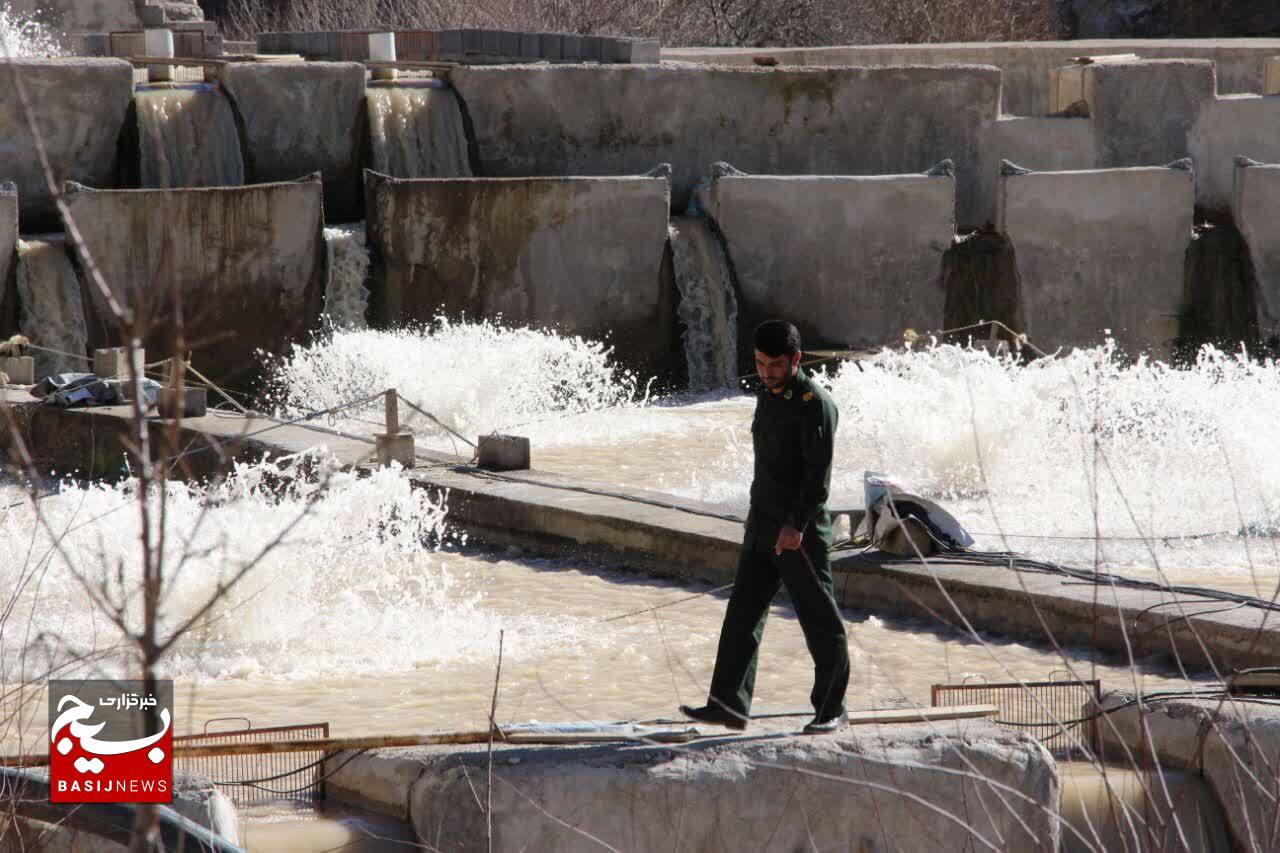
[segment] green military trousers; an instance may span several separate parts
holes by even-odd
[[[811,701],[819,718],[826,719],[843,712],[850,667],[845,625],[834,598],[827,544],[817,536],[805,535],[801,549],[775,555],[772,540],[764,548],[764,541],[748,535],[740,556],[736,577],[722,626],[709,701],[744,717],[749,716],[754,690],[759,648],[770,604],[784,583],[791,599],[816,669]]]

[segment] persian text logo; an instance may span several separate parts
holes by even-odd
[[[172,680],[155,681],[155,690],[148,691],[141,680],[53,680],[49,682],[50,757],[50,798],[52,802],[168,803],[172,801]]]

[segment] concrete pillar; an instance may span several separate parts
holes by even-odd
[[[398,393],[393,389],[385,391],[384,404],[386,432],[382,434],[375,434],[375,445],[378,464],[382,467],[388,467],[393,461],[398,462],[403,468],[412,468],[415,463],[415,454],[414,439],[412,433],[400,429],[398,414]]]
[[[32,385],[35,381],[35,365],[33,357],[26,356],[0,357],[0,371],[8,377],[8,383],[16,385]]]
[[[478,466],[483,469],[496,471],[513,470],[530,470],[530,443],[527,437],[499,435],[487,435],[479,437],[478,448]]]
[[[1280,57],[1271,57],[1266,60],[1264,67],[1264,85],[1262,95],[1276,95],[1280,94]]]
[[[94,375],[103,379],[114,379],[127,380],[129,376],[129,358],[127,349],[123,347],[96,349],[94,353],[93,369]]]
[[[371,33],[368,35],[369,55],[370,60],[387,61],[396,61],[395,33]],[[397,73],[395,68],[373,68],[372,73],[373,79],[387,81],[396,79]]]
[[[157,399],[157,406],[160,416],[166,418],[189,418],[202,417],[207,414],[207,388],[187,386],[181,389],[170,387],[160,389]]]
[[[172,30],[167,29],[146,29],[145,34],[145,51],[148,56],[157,57],[171,57],[175,56]],[[149,81],[154,82],[165,82],[174,80],[175,75],[174,66],[170,65],[153,65],[148,67]]]

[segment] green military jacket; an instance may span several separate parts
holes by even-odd
[[[745,543],[751,546],[772,549],[782,526],[789,522],[802,531],[806,540],[816,536],[829,545],[831,541],[831,521],[825,505],[829,494],[835,432],[838,424],[838,411],[829,394],[808,376],[802,368],[798,369],[782,393],[774,395],[764,385],[759,390],[752,425],[754,469]]]

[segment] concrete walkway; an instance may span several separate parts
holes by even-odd
[[[1203,603],[1187,603],[1187,596],[1086,584],[1061,577],[930,559],[927,563],[844,551],[834,561],[838,599],[843,606],[924,619],[962,630],[1006,634],[1041,643],[1083,646],[1138,659],[1154,656],[1177,657],[1191,670],[1269,665],[1280,658],[1280,616],[1248,607],[1207,614]],[[458,456],[420,452],[420,465],[408,473],[418,487],[448,492],[450,522],[477,538],[499,544],[517,544],[555,555],[586,556],[665,576],[724,584],[733,581],[742,525],[719,517],[719,508],[663,494],[633,490],[542,471],[494,474],[477,469]],[[42,467],[97,476],[120,475],[123,470],[122,438],[129,432],[126,406],[64,411],[39,405],[23,390],[6,389],[0,402],[10,402],[27,445]],[[334,435],[323,426],[279,426],[270,421],[226,413],[183,421],[179,443],[187,476],[207,475],[218,468],[218,452],[241,461],[325,447],[345,464],[366,464],[372,455],[372,443]],[[0,448],[11,452],[9,431],[0,429]],[[169,422],[152,419],[153,435],[161,435]]]

